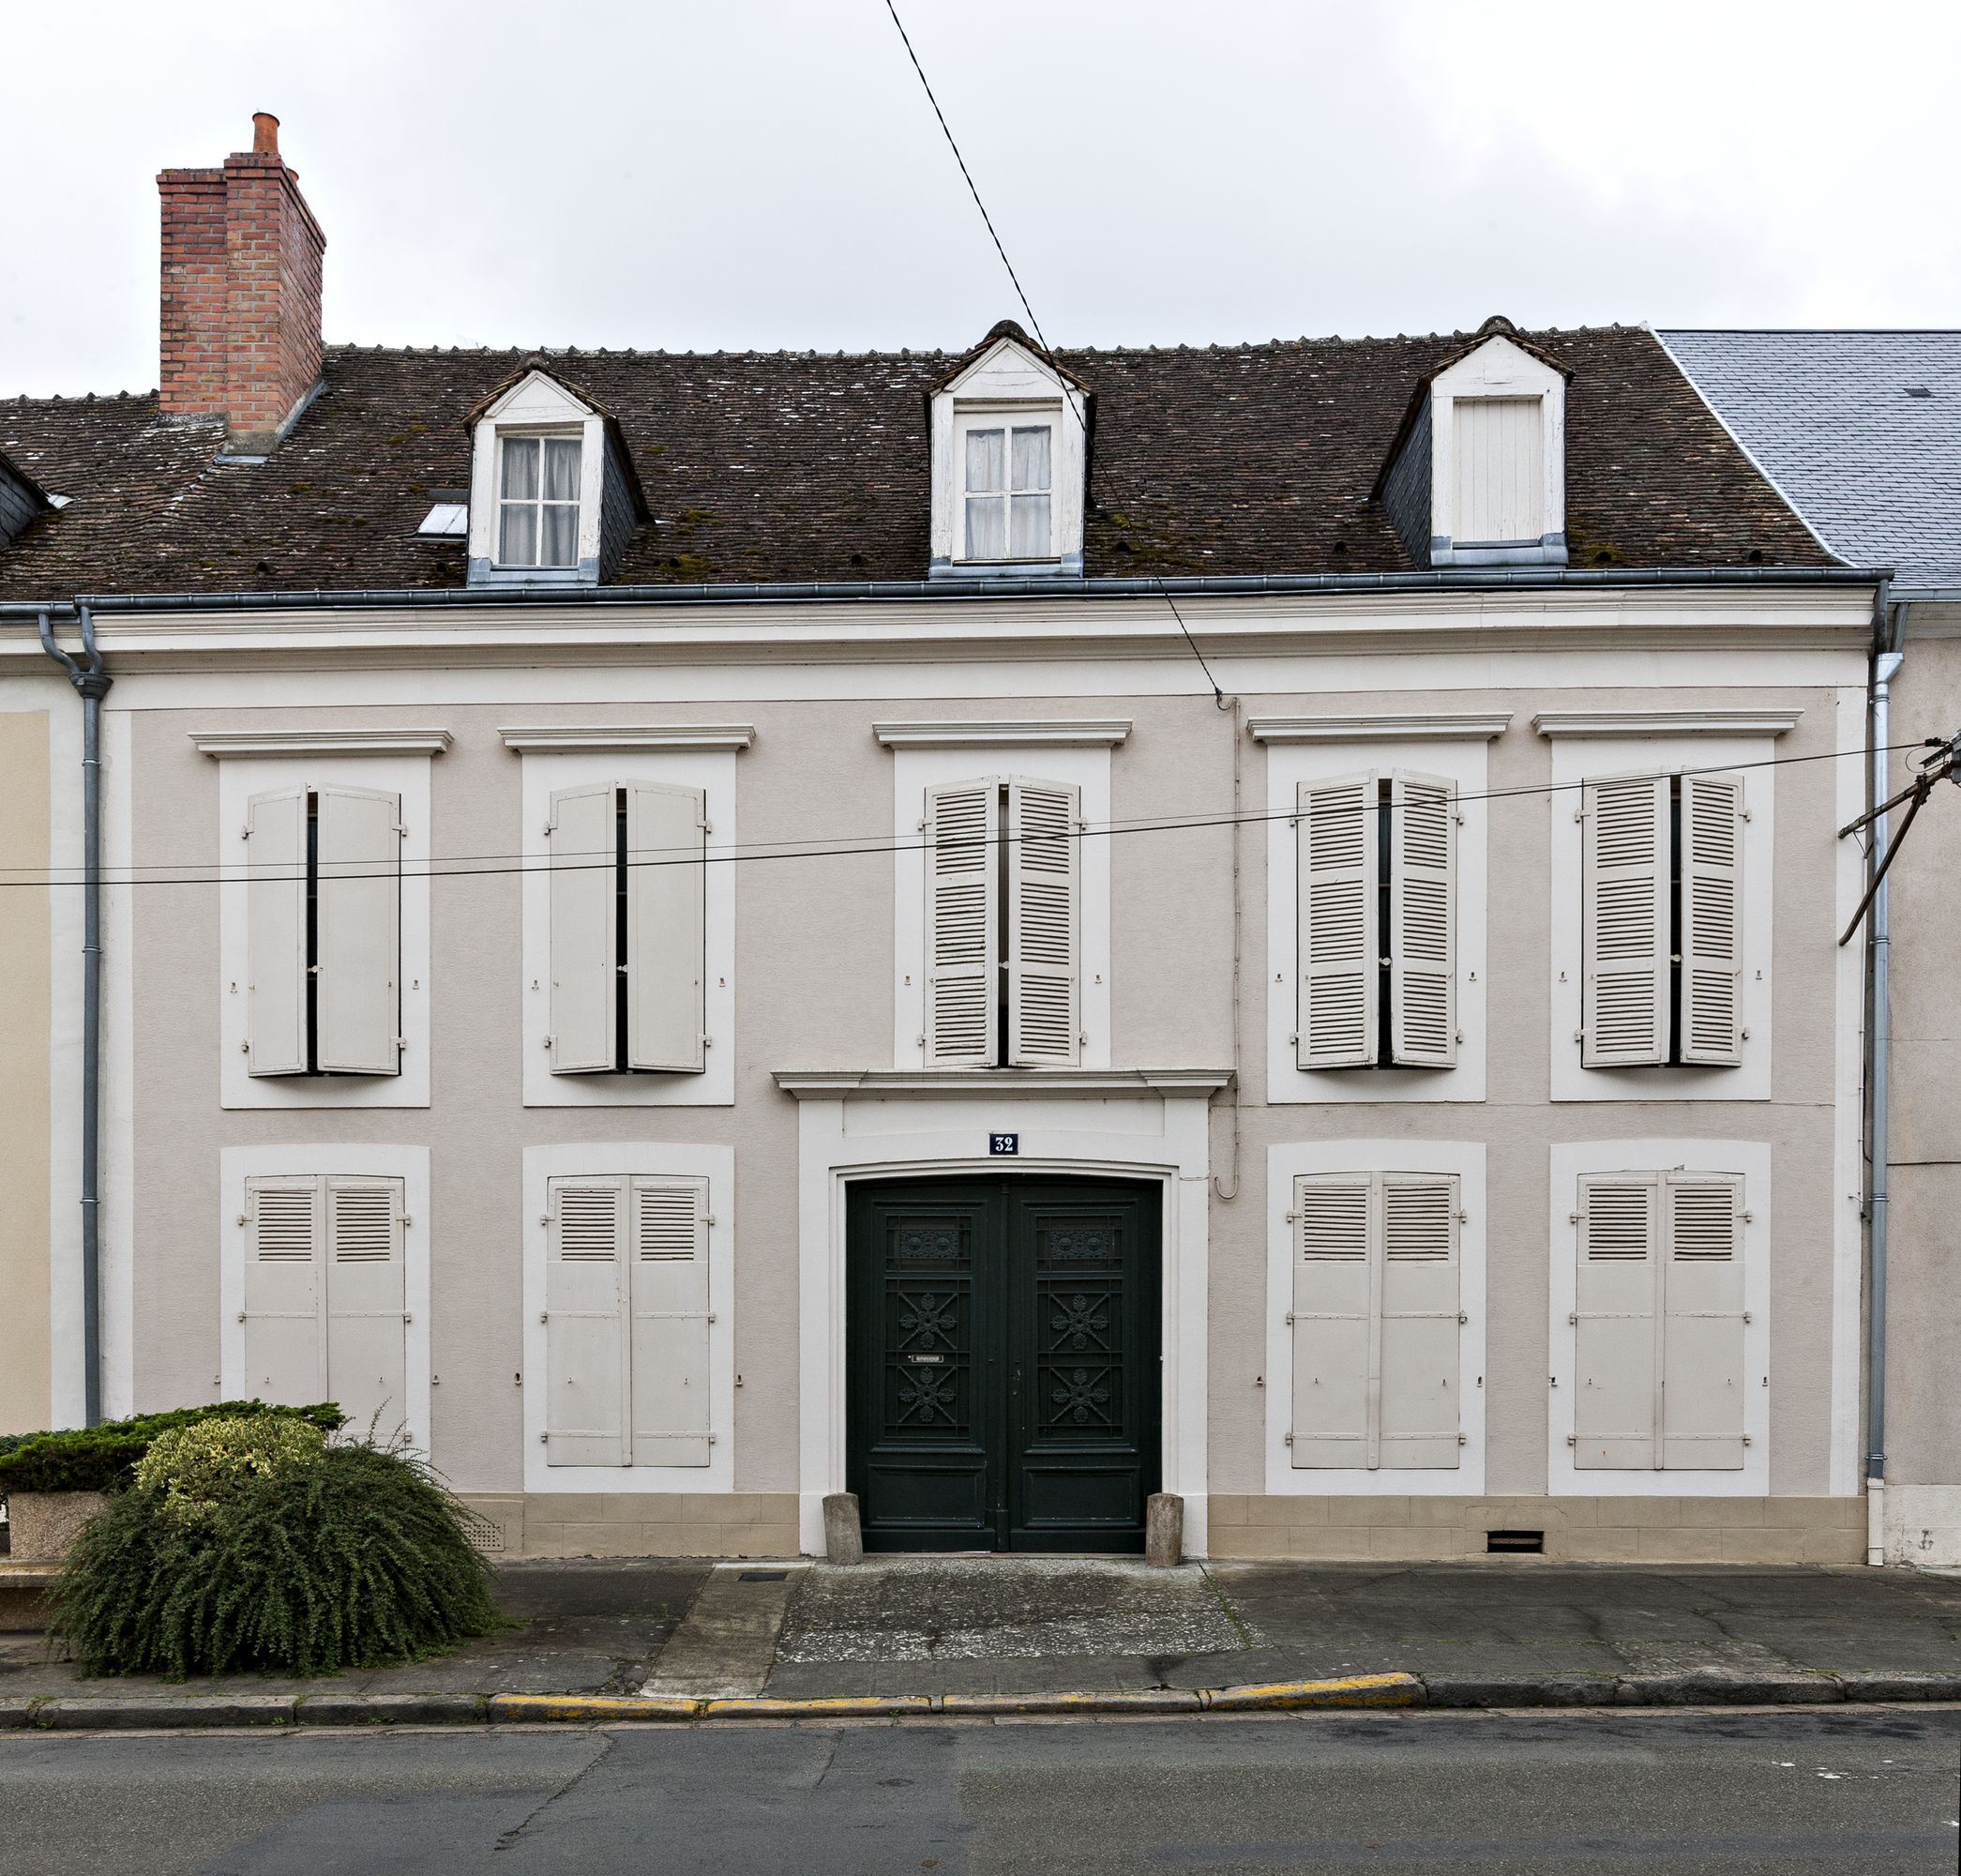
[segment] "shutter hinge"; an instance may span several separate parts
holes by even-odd
[[[1292,1326],[1295,1320],[1294,1314],[1291,1310],[1286,1313],[1286,1325]]]
[[[701,1037],[701,1045],[704,1051],[712,1047],[713,1043],[712,1036],[704,1033]]]
[[[1754,1222],[1754,1214],[1750,1211],[1746,1209],[1742,1214],[1743,1222]]]
[[[1457,1438],[1457,1443],[1460,1446],[1464,1446],[1469,1443],[1466,1435],[1460,1432]]]
[[[395,1048],[399,1051],[405,1051],[409,1045],[406,1037],[399,1036],[395,1038]]]
[[[236,1319],[238,1323],[243,1324],[247,1321],[247,1315],[245,1311],[238,1311]]]
[[[549,1444],[549,1433],[541,1432],[539,1436],[539,1444]]]
[[[715,1433],[711,1432],[707,1435],[708,1443],[712,1445],[717,1443],[717,1437]]]
[[[250,1053],[251,1044],[249,1038],[241,1042],[240,1049],[240,1052],[247,1053]]]
[[[928,824],[926,820],[922,818],[916,824],[917,830],[923,832],[927,831]]]
[[[1742,1438],[1742,1444],[1747,1446],[1753,1444],[1751,1436],[1745,1434]]]
[[[554,1040],[553,1036],[548,1034],[543,1037],[543,1046],[548,1050],[552,1049]]]
[[[1583,1043],[1584,1037],[1584,1033],[1583,1029],[1576,1029],[1574,1033],[1574,1039],[1576,1044]]]
[[[1749,1311],[1743,1312],[1742,1320],[1745,1324],[1749,1324],[1753,1319]]]
[[[251,830],[249,825],[241,829],[239,839],[249,840],[251,836]]]
[[[542,1324],[549,1321],[549,1311],[540,1311],[539,1320]]]
[[[1460,1311],[1456,1319],[1460,1326],[1468,1324],[1468,1314]]]
[[[1740,819],[1747,823],[1752,819],[1751,811],[1747,808],[1740,809]]]
[[[1746,1027],[1740,1030],[1740,1040],[1747,1040],[1750,1036],[1750,1030]]]
[[[1284,1437],[1284,1444],[1290,1447],[1294,1442],[1294,1434],[1290,1430]]]
[[[1566,1444],[1570,1446],[1576,1446],[1576,1435],[1570,1434],[1566,1436]]]
[[[1568,1321],[1570,1325],[1576,1326],[1578,1319],[1577,1312],[1569,1312]]]

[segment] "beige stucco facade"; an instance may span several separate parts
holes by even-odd
[[[518,1551],[776,1553],[811,1546],[822,1494],[839,1488],[837,1197],[858,1171],[984,1167],[989,1128],[1016,1129],[1031,1165],[1136,1170],[1167,1192],[1165,1479],[1186,1498],[1193,1546],[1221,1555],[1449,1557],[1483,1553],[1486,1529],[1543,1529],[1548,1553],[1584,1559],[1854,1560],[1860,1555],[1859,971],[1834,943],[1859,883],[1834,831],[1860,804],[1868,591],[1786,589],[1195,601],[1186,616],[1236,709],[1220,709],[1160,609],[1147,602],[767,609],[106,618],[109,865],[173,881],[110,892],[103,1333],[111,1413],[219,1399],[227,1377],[227,1247],[242,1168],[317,1170],[339,1149],[406,1154],[427,1182],[426,1439],[436,1464]],[[735,839],[744,852],[803,855],[734,866],[731,1098],[526,1105],[523,768],[511,726],[753,728],[732,763]],[[227,1105],[223,897],[211,870],[236,857],[226,774],[279,759],[236,749],[247,734],[320,739],[378,730],[444,733],[427,765],[429,855],[505,857],[429,889],[427,1101],[409,1105]],[[1108,753],[1109,840],[1105,1060],[1033,1088],[1016,1070],[966,1070],[951,1087],[907,1084],[901,788],[882,723],[1124,723]],[[1439,716],[1501,725],[1454,733],[1485,766],[1473,855],[1483,929],[1459,932],[1459,971],[1478,974],[1475,1043],[1454,1069],[1371,1099],[1366,1076],[1313,1095],[1271,1085],[1277,981],[1270,842],[1267,814],[1270,765],[1300,758],[1248,724],[1346,715],[1402,723],[1316,746],[1318,760],[1394,764]],[[530,1184],[553,1149],[615,1143],[732,1156],[732,1388],[714,1489],[596,1490],[547,1476],[526,1415]],[[1335,1490],[1286,1465],[1273,1297],[1276,1182],[1299,1155],[1464,1154],[1480,1177],[1476,1443],[1462,1477]],[[1573,1167],[1610,1163],[1618,1142],[1753,1166],[1764,1375],[1742,1473],[1625,1475],[1602,1490],[1562,1457],[1557,1275]],[[1769,1020],[1739,1070],[1649,1070],[1583,1086],[1559,1020],[1572,786],[1597,749],[1602,762],[1744,764],[1766,834],[1769,924],[1749,954]],[[1900,1369],[1923,1362],[1924,1394],[1901,1394],[1893,1449],[1933,1480],[1958,1430],[1938,1359],[1900,1317]],[[1918,1218],[1945,1216],[1952,1168],[1898,1179],[1895,1312],[1943,1279]],[[1042,772],[1034,735],[972,751],[974,772]],[[1901,993],[1901,1073],[1938,1028]],[[31,767],[25,716],[0,718],[0,762]],[[22,1182],[7,1179],[8,1254],[32,1223]],[[37,1037],[8,1008],[5,1045],[31,1067]],[[1943,920],[1916,891],[1902,882],[1899,917]],[[24,1121],[0,1149],[50,1162]],[[1902,1120],[1897,1153],[1938,1155]],[[1536,721],[1597,715],[1584,734]]]

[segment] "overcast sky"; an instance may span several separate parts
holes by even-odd
[[[1514,0],[1497,8],[1414,0],[899,0],[901,13],[1051,342],[1169,343],[1454,329],[1501,310],[1523,324],[1961,325],[1961,219],[1954,206],[1961,7],[1745,0]],[[137,389],[156,384],[157,173],[249,147],[254,109],[279,114],[283,149],[327,233],[325,326],[329,340],[384,343],[836,349],[964,346],[1015,304],[882,0],[445,0],[34,4],[0,0],[10,184],[0,195],[0,393]]]

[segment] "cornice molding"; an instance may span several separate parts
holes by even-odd
[[[1545,738],[1663,735],[1753,735],[1780,736],[1794,728],[1803,713],[1798,710],[1722,709],[1685,710],[1638,709],[1540,712],[1532,719],[1534,730]]]
[[[876,739],[885,747],[929,748],[1001,747],[1020,745],[1060,747],[1111,747],[1125,741],[1133,726],[1129,719],[989,719],[882,722],[872,725]]]
[[[219,758],[254,758],[337,754],[378,753],[435,755],[450,749],[453,740],[448,730],[436,728],[373,728],[357,730],[252,731],[190,732],[190,737],[200,753]]]
[[[1247,733],[1257,741],[1267,743],[1349,742],[1402,739],[1452,740],[1490,740],[1503,734],[1512,719],[1512,713],[1416,712],[1412,713],[1335,714],[1248,719]]]
[[[670,725],[571,724],[500,727],[498,733],[507,749],[520,751],[567,751],[608,752],[654,749],[698,752],[746,749],[753,746],[757,734],[752,724]]]
[[[774,1078],[781,1090],[800,1100],[943,1097],[1006,1098],[1029,1095],[1095,1099],[1115,1097],[1209,1097],[1232,1084],[1231,1069],[975,1068],[937,1070],[884,1069],[824,1071],[777,1071]]]

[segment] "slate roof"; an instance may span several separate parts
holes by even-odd
[[[1841,555],[1860,566],[1895,567],[1902,585],[1961,585],[1961,331],[1713,330],[1669,330],[1659,335],[1711,403],[1788,498]]]
[[[0,448],[69,506],[35,522],[0,558],[0,598],[61,598],[74,594],[422,588],[463,583],[463,544],[415,537],[435,491],[469,481],[468,413],[530,353],[329,347],[323,392],[264,464],[224,463],[218,422],[158,418],[155,396],[0,401]],[[1470,340],[1471,334],[1373,340],[1301,340],[1229,348],[1085,351],[1056,355],[1090,389],[1092,442],[1085,567],[1087,574],[1280,574],[1410,570],[1410,562],[1371,491],[1416,383]],[[620,583],[923,580],[928,562],[928,395],[960,355],[666,354],[581,351],[549,357],[618,419],[656,521],[638,529],[614,577]],[[1572,369],[1567,408],[1569,538],[1575,567],[1828,566],[1829,556],[1735,446],[1649,332],[1614,326],[1529,336]]]

